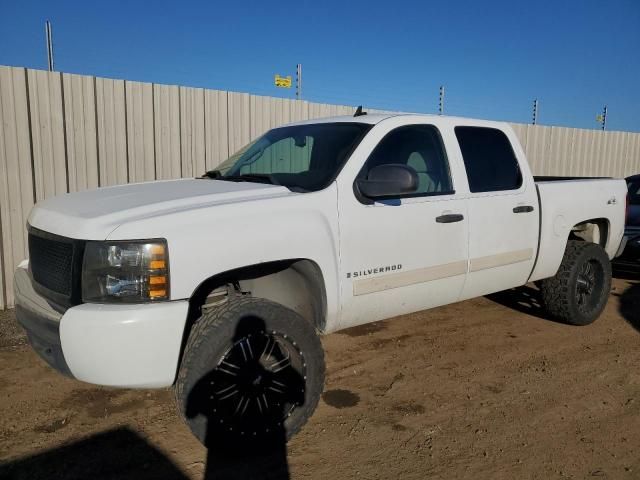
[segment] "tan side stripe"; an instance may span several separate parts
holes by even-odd
[[[450,277],[465,274],[467,270],[467,263],[465,260],[446,264],[403,272],[399,272],[377,277],[353,281],[353,295],[355,296],[367,294],[411,285]]]
[[[526,261],[531,259],[533,255],[533,249],[530,248],[521,250],[509,252],[493,255],[471,259],[470,264],[470,272],[474,272],[478,271],[521,262]]]

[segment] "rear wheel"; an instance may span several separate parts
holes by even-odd
[[[279,304],[247,296],[233,296],[224,304],[206,311],[193,327],[188,339],[175,387],[175,396],[180,412],[196,437],[206,446],[226,446],[240,442],[262,441],[276,437],[280,440],[287,440],[303,426],[316,408],[322,391],[324,379],[324,358],[321,344],[313,326],[295,312]]]
[[[609,258],[604,250],[600,245],[587,242],[570,240],[567,245],[566,251],[559,269],[555,276],[544,280],[539,283],[543,302],[548,313],[558,320],[575,325],[586,325],[591,323],[599,317],[607,302],[611,286],[611,266]]]

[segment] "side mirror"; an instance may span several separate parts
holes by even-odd
[[[401,164],[386,164],[375,167],[370,170],[366,179],[361,179],[357,180],[357,184],[358,188],[363,195],[369,198],[392,197],[416,192],[418,188],[418,177],[416,172],[412,167]]]

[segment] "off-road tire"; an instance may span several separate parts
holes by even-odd
[[[277,441],[286,441],[299,431],[316,409],[323,389],[325,369],[323,349],[315,328],[299,314],[284,306],[267,300],[235,294],[220,306],[204,310],[202,315],[195,323],[187,340],[174,389],[175,398],[179,412],[198,440],[205,446],[235,445],[241,443],[262,442],[266,445],[271,441],[270,436],[278,436]],[[214,412],[189,412],[189,397],[199,383],[216,368],[225,356],[238,342],[234,338],[239,324],[243,318],[256,318],[263,322],[266,332],[278,332],[288,339],[303,356],[303,368],[299,378],[304,377],[304,391],[301,395],[300,403],[281,423],[280,432],[264,430],[223,432],[222,437],[218,431],[212,433],[211,426],[219,421]]]
[[[541,295],[544,306],[548,314],[555,319],[570,324],[582,326],[594,322],[600,315],[606,305],[610,293],[612,272],[610,260],[602,247],[598,244],[581,241],[569,240],[564,255],[558,271],[555,276],[541,281],[540,286]],[[580,298],[579,281],[587,262],[594,273],[593,292],[589,295],[587,303],[580,306]]]

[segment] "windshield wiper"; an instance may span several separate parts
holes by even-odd
[[[207,178],[224,181],[233,181],[240,182],[244,181],[248,182],[265,183],[275,185],[281,185],[272,175],[266,174],[249,173],[234,175],[227,175],[223,176],[219,170],[210,170],[205,173],[202,178]]]
[[[222,175],[220,171],[218,170],[209,170],[200,177],[201,178],[217,179],[221,177]]]

